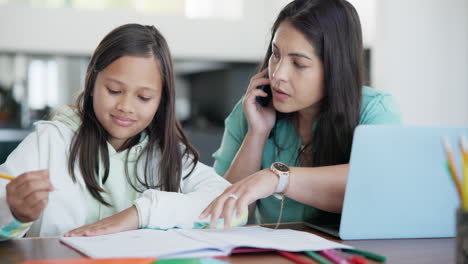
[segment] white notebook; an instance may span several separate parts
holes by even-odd
[[[337,248],[352,248],[345,245],[333,242],[309,233],[287,229],[280,229],[276,230],[257,226],[250,227],[238,227],[226,230],[216,229],[172,229],[167,231],[148,229],[143,229],[93,237],[62,237],[61,241],[88,256],[94,258],[141,257],[172,258],[226,256],[230,254],[233,249],[243,247],[274,249],[296,252],[303,251],[313,251]]]

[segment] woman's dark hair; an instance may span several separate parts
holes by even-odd
[[[97,176],[99,169],[100,159],[104,167],[103,184],[109,176],[109,155],[107,145],[108,133],[99,122],[94,111],[92,94],[98,74],[113,62],[124,56],[136,56],[154,58],[159,65],[162,82],[162,93],[159,106],[151,122],[145,131],[148,137],[148,143],[141,152],[135,165],[134,171],[137,172],[136,164],[144,157],[144,178],[137,177],[137,185],[129,178],[128,157],[127,153],[125,171],[127,180],[135,190],[141,192],[147,189],[160,189],[164,191],[178,192],[182,175],[182,159],[192,160],[192,169],[185,177],[189,176],[194,169],[198,160],[198,154],[187,140],[175,115],[175,80],[171,55],[165,39],[154,26],[145,26],[137,24],[127,24],[119,27],[110,32],[100,43],[92,56],[87,70],[84,90],[77,99],[77,111],[81,120],[81,124],[72,140],[68,168],[72,178],[76,182],[76,176],[74,171],[75,163],[77,163],[86,185],[92,196],[103,204],[110,206],[108,202],[104,200],[101,194],[104,190],[99,185]],[[119,150],[130,149],[139,142],[141,134],[127,140]],[[182,145],[185,151],[180,150]]]
[[[311,155],[312,166],[322,166],[349,163],[353,134],[355,128],[358,124],[360,117],[360,113],[363,66],[363,58],[362,35],[360,22],[357,12],[351,4],[344,0],[295,0],[284,7],[273,25],[270,45],[265,56],[261,69],[268,67],[268,61],[272,53],[272,41],[278,28],[283,22],[287,22],[304,35],[314,48],[323,65],[324,73],[324,97],[321,103],[321,107],[312,139],[312,148],[303,148],[310,153],[301,152],[300,155]],[[278,113],[278,119],[287,118],[293,120],[297,117],[297,112],[289,114]]]

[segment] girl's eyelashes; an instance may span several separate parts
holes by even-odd
[[[120,94],[122,92],[119,90],[115,90],[110,88],[106,86],[105,86],[109,93],[112,95]],[[150,101],[153,98],[139,95],[138,97],[141,101],[146,102]]]
[[[140,96],[139,97],[142,101],[147,102],[151,100],[151,98]]]
[[[121,92],[119,90],[115,90],[111,89],[108,87],[106,87],[109,93],[112,94],[117,94]]]

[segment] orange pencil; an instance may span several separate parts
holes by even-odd
[[[450,172],[460,198],[461,199],[463,205],[463,196],[461,186],[456,170],[453,154],[448,136],[443,138],[443,143],[446,154]]]

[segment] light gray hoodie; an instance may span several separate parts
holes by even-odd
[[[104,199],[114,205],[110,207],[104,206],[92,197],[86,187],[78,167],[74,168],[77,182],[73,182],[68,172],[68,165],[69,149],[72,138],[80,124],[80,119],[71,108],[64,108],[59,110],[52,121],[40,121],[35,124],[35,131],[26,137],[22,142],[10,155],[4,164],[0,165],[0,173],[16,177],[26,172],[44,169],[48,169],[51,183],[58,189],[49,194],[49,201],[40,218],[32,223],[24,224],[19,223],[12,215],[6,201],[6,186],[8,180],[0,179],[0,231],[7,231],[0,239],[6,239],[23,236],[27,231],[27,236],[57,236],[86,224],[91,223],[121,211],[134,204],[138,211],[140,227],[160,228],[164,229],[174,227],[191,228],[201,212],[211,201],[225,190],[230,184],[215,173],[213,169],[199,162],[190,176],[181,182],[180,193],[168,192],[157,190],[147,190],[142,193],[137,192],[131,188],[126,178],[124,170],[126,151],[116,152],[112,146],[108,144],[110,168],[109,177],[103,187],[106,191],[103,195]],[[143,136],[139,143],[129,150],[129,168],[134,164],[140,152],[147,143],[147,137]],[[191,167],[190,159],[184,159],[182,175],[186,175]],[[136,179],[133,170],[129,170],[130,179]],[[100,168],[98,178],[102,177],[102,169]],[[137,175],[143,175],[143,171],[139,171]],[[143,162],[146,158],[142,157],[139,162]],[[159,163],[155,162],[156,170]],[[138,168],[144,168],[140,163]]]

